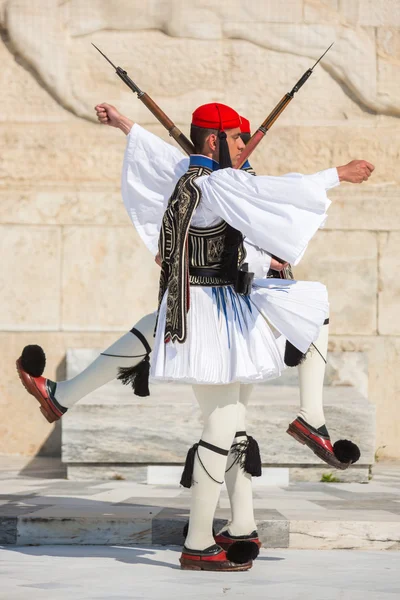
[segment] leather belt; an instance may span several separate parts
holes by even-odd
[[[189,270],[189,275],[192,277],[207,278],[211,278],[220,282],[225,285],[230,285],[235,283],[235,279],[230,279],[225,276],[222,271],[218,269],[190,267]]]

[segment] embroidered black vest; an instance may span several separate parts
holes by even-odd
[[[214,227],[204,228],[191,227],[192,217],[201,200],[201,193],[196,183],[197,178],[211,173],[213,168],[208,168],[206,158],[203,165],[191,165],[186,173],[180,178],[170,199],[162,222],[159,241],[159,250],[161,261],[161,271],[159,293],[159,307],[168,288],[168,293],[166,317],[165,341],[175,341],[182,343],[187,339],[187,312],[190,306],[190,285],[217,286],[234,284],[237,277],[238,269],[245,257],[242,234],[223,221]]]

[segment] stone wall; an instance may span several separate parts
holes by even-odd
[[[54,451],[59,435],[43,420],[34,401],[25,394],[16,376],[14,362],[25,343],[40,343],[48,353],[47,375],[62,377],[66,348],[105,346],[156,304],[158,270],[131,226],[119,196],[119,176],[125,137],[118,131],[94,123],[92,106],[102,101],[113,103],[147,128],[165,138],[165,133],[140,102],[123,86],[110,67],[90,45],[92,41],[123,67],[186,132],[194,106],[214,99],[231,104],[257,125],[333,40],[334,47],[268,135],[252,161],[258,173],[311,172],[362,157],[377,165],[373,178],[361,186],[343,185],[331,194],[333,201],[326,229],[318,233],[296,275],[326,282],[332,303],[330,350],[369,352],[369,394],[377,409],[377,445],[379,456],[400,458],[400,406],[395,395],[400,387],[400,319],[396,318],[400,289],[396,276],[400,246],[399,170],[400,98],[400,4],[395,0],[291,0],[285,3],[269,0],[229,0],[219,3],[201,0],[194,6],[184,1],[117,0],[111,4],[105,0],[0,0],[0,87],[2,94],[0,117],[0,243],[1,251],[0,340],[2,361],[0,367],[0,452],[28,454]]]

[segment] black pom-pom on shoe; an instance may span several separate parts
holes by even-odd
[[[339,440],[334,443],[333,448],[334,453],[336,457],[340,462],[347,463],[354,463],[358,461],[361,455],[360,450],[357,445],[352,442],[348,440]]]
[[[286,342],[284,360],[285,364],[289,367],[295,367],[301,364],[306,358],[306,354],[303,353],[287,340]]]
[[[259,553],[259,549],[257,545],[253,542],[247,541],[239,541],[232,544],[227,551],[226,555],[228,560],[233,562],[237,564],[243,564],[255,559],[256,559]]]
[[[45,354],[42,348],[38,345],[26,345],[23,350],[20,359],[20,363],[23,370],[27,373],[33,377],[39,377],[43,374],[45,367],[46,363],[46,359]]]

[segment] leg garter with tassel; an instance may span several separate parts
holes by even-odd
[[[146,351],[146,355],[143,355],[143,360],[133,367],[120,367],[117,379],[121,381],[124,385],[131,385],[135,395],[142,397],[150,396],[148,381],[149,381],[150,365],[150,354],[152,350],[144,335],[137,328],[133,328],[129,331],[138,338],[142,343]],[[122,358],[139,358],[139,356],[125,356]],[[104,355],[111,356],[108,354],[103,354]]]

